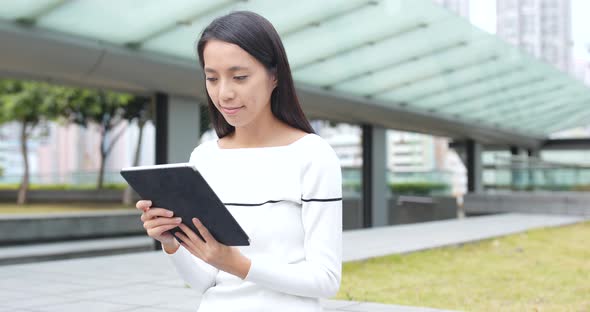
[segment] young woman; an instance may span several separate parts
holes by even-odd
[[[203,32],[197,46],[200,63],[204,71],[211,119],[219,140],[203,143],[194,149],[189,161],[195,165],[249,236],[252,245],[244,247],[230,247],[217,242],[197,219],[191,220],[204,237],[205,242],[164,207],[152,207],[149,200],[138,201],[137,208],[143,211],[141,218],[149,236],[159,241],[180,275],[191,287],[202,295],[199,311],[213,312],[236,311],[321,311],[319,298],[333,297],[338,291],[341,279],[342,227],[341,171],[338,158],[331,147],[314,133],[299,104],[283,45],[274,27],[264,18],[254,13],[241,11],[217,18]],[[183,231],[178,234],[179,242],[167,231],[178,226]]]

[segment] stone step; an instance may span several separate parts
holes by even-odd
[[[58,242],[34,244],[0,247],[0,265],[19,264],[43,261],[78,258],[121,254],[142,251],[149,251],[154,249],[154,240],[145,235],[139,236],[131,236],[114,238],[92,239]]]

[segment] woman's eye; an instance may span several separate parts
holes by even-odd
[[[238,80],[242,81],[240,80],[245,80],[248,76],[235,76],[234,79]]]
[[[216,81],[217,79],[218,78],[211,77],[207,77],[206,80],[212,82]]]

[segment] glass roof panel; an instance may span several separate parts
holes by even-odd
[[[181,26],[200,14],[216,6],[223,5],[232,2],[227,0],[222,1],[212,0],[182,0],[168,1],[164,6],[161,0],[145,0],[117,1],[115,6],[112,1],[94,0],[69,2],[41,18],[38,22],[39,26],[59,31],[97,39],[118,44],[137,41],[156,33],[162,29],[177,26]]]
[[[457,105],[443,107],[442,110],[449,113],[457,113],[461,114],[465,112],[465,109],[469,109],[468,113],[487,112],[491,110],[497,109],[499,104],[509,102],[513,103],[512,108],[514,109],[520,98],[525,97],[529,97],[544,93],[547,90],[555,89],[564,85],[562,83],[554,80],[540,80],[529,84],[525,84],[502,92],[495,93],[489,96],[478,98],[468,101],[464,101]]]
[[[535,118],[527,122],[512,122],[510,123],[524,129],[537,129],[546,133],[550,132],[550,129],[559,129],[562,125],[570,123],[572,119],[578,119],[577,115],[586,116],[587,111],[581,111],[580,109],[584,102],[570,102],[561,106],[560,110],[546,111],[537,114]]]
[[[13,20],[25,18],[32,18],[46,9],[62,2],[64,0],[19,0],[17,1],[3,1],[0,5],[0,18],[8,20]]]
[[[494,78],[473,84],[469,84],[462,88],[458,89],[453,89],[443,94],[437,94],[429,96],[425,98],[418,98],[413,100],[412,104],[419,107],[436,109],[440,110],[446,106],[461,105],[460,103],[484,96],[491,96],[495,93],[500,92],[505,92],[522,84],[529,84],[546,78],[538,73],[520,69],[509,74],[505,77]]]
[[[300,68],[332,57],[346,54],[346,52],[384,40],[402,32],[413,29],[422,23],[427,23],[447,17],[449,12],[440,11],[429,14],[422,13],[422,7],[429,3],[420,1],[379,1],[372,5],[367,6],[336,19],[325,22],[314,28],[309,28],[286,37],[283,40],[292,68],[296,70]],[[399,14],[403,12],[408,14]]]
[[[509,125],[526,127],[530,125],[533,126],[546,119],[550,119],[563,112],[568,112],[572,113],[579,109],[585,101],[582,101],[578,98],[569,97],[550,102],[550,105],[536,107],[532,107],[523,115],[507,115],[502,123]]]
[[[477,124],[485,124],[514,131],[538,133],[582,122],[590,113],[590,92],[588,88],[547,64],[536,60],[496,37],[484,32],[429,0],[323,0],[278,1],[274,0],[179,0],[164,2],[160,0],[120,0],[115,2],[100,0],[69,1],[57,0],[5,0],[0,7],[0,22],[16,21],[34,23],[36,27],[133,48],[196,61],[194,44],[204,27],[216,17],[237,10],[249,10],[259,13],[271,21],[281,35],[297,83],[341,95],[366,97],[365,101],[388,106],[403,104],[404,109],[425,112]]]
[[[452,46],[460,42],[469,40],[472,35],[470,30],[460,26],[462,23],[456,19],[444,19],[444,20],[427,23],[416,22],[411,26],[380,41],[365,45],[337,56],[329,58],[323,61],[293,70],[295,79],[304,81],[319,86],[327,86],[385,68],[403,63],[425,54],[431,54],[435,51]],[[419,38],[431,38],[431,40],[423,40]]]
[[[314,28],[315,23],[319,23],[325,19],[339,16],[357,8],[366,6],[367,1],[355,0],[342,2],[337,0],[330,0],[318,2],[311,0],[289,1],[282,3],[281,10],[277,10],[276,0],[254,0],[245,2],[241,1],[232,4],[218,10],[211,11],[188,24],[160,35],[144,43],[142,47],[148,50],[190,59],[196,59],[194,44],[205,27],[216,17],[238,10],[249,10],[262,15],[270,21],[280,34],[286,34],[282,37],[283,41],[292,32],[302,31],[307,28]]]
[[[503,95],[496,98],[483,98],[477,105],[481,104],[480,108],[476,109],[472,109],[469,113],[473,118],[482,118],[491,119],[495,121],[499,121],[503,119],[508,115],[515,112],[528,112],[531,107],[535,107],[556,101],[565,98],[569,98],[573,91],[572,88],[566,88],[566,86],[559,82],[548,81],[540,83],[537,88],[525,88],[515,89],[515,91],[522,91],[523,95],[521,97],[516,93],[514,97],[509,95],[505,97]]]
[[[457,66],[449,66],[445,65],[443,71],[425,80],[419,80],[414,83],[395,89],[380,95],[380,98],[403,102],[411,103],[413,99],[425,97],[431,95],[447,93],[451,90],[462,88],[467,84],[491,79],[505,75],[522,66],[521,59],[510,51],[500,51],[490,42],[486,48],[495,52],[491,56],[486,54],[483,58],[474,60]],[[463,59],[463,55],[459,55],[456,59]],[[464,49],[461,49],[463,53],[468,52]]]

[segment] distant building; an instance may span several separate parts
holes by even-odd
[[[497,0],[497,35],[516,46],[520,47],[531,54],[555,66],[565,72],[570,72],[571,60],[571,27],[570,0]]]

